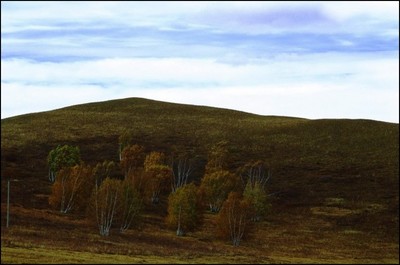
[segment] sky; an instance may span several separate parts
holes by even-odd
[[[139,97],[163,101],[234,109],[262,115],[275,115],[318,119],[327,118],[368,119],[399,123],[399,2],[352,2],[348,1],[298,2],[265,1],[199,2],[172,1],[150,2],[117,2],[85,2],[59,1],[41,2],[1,1],[1,118],[35,112],[46,111],[77,104],[132,97]]]

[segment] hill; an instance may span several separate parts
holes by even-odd
[[[93,164],[107,159],[118,161],[118,138],[127,128],[134,133],[135,142],[144,146],[147,152],[162,151],[169,154],[177,150],[186,150],[196,158],[195,179],[199,180],[203,174],[209,147],[218,142],[227,140],[231,158],[230,168],[234,169],[253,159],[264,159],[271,167],[272,175],[269,185],[273,207],[270,219],[264,225],[270,224],[289,229],[291,221],[312,219],[309,223],[320,227],[308,227],[311,233],[327,229],[331,232],[356,231],[348,237],[360,236],[359,240],[376,240],[392,246],[388,248],[389,257],[398,250],[399,182],[399,124],[368,120],[331,119],[313,120],[289,117],[263,116],[225,109],[169,103],[137,98],[128,98],[73,106],[52,111],[22,115],[1,120],[2,227],[5,225],[4,205],[6,198],[5,178],[9,176],[20,181],[14,184],[12,202],[20,208],[20,225],[29,223],[22,213],[27,210],[40,212],[49,208],[47,201],[51,186],[47,179],[46,157],[49,151],[61,143],[80,146],[82,160]],[[353,247],[353,252],[362,251],[362,246]],[[293,231],[294,235],[305,232]],[[302,253],[303,257],[314,256]]]

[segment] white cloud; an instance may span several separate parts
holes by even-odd
[[[266,115],[284,115],[311,118],[333,117],[366,118],[398,122],[398,93],[399,75],[398,54],[388,53],[365,55],[355,54],[351,56],[334,54],[294,55],[283,55],[263,61],[248,62],[248,64],[236,65],[226,64],[207,59],[194,59],[172,58],[161,59],[149,58],[119,58],[89,61],[55,63],[20,60],[2,60],[2,118],[27,112],[51,109],[74,104],[126,97],[144,97],[174,102],[230,108]],[[19,108],[19,113],[7,113],[7,109]]]
[[[79,86],[62,86],[58,85],[54,87],[43,85],[30,85],[13,82],[11,83],[1,83],[1,119],[8,117],[23,114],[50,110],[77,104],[106,100],[115,94],[111,91],[107,91],[99,87],[93,85]]]
[[[353,29],[349,24],[341,26],[338,23],[344,23],[355,18],[361,18],[362,23],[370,23],[367,21],[398,21],[399,13],[399,5],[398,1],[330,2],[316,2],[302,1],[296,2],[266,1],[200,2],[183,2],[179,1],[159,2],[120,2],[116,1],[84,2],[21,2],[2,2],[2,32],[11,32],[32,29],[59,27],[57,24],[65,22],[100,24],[107,24],[145,26],[153,26],[163,28],[176,28],[177,25],[186,27],[203,28],[224,32],[279,32],[279,30],[298,30],[302,27],[308,31],[315,32],[321,32],[326,29],[320,23],[316,28],[315,23],[311,25],[291,24],[277,30],[275,24],[271,27],[267,25],[253,25],[239,19],[244,17],[250,18],[259,15],[267,16],[280,14],[279,20],[286,19],[296,20],[295,16],[302,17],[301,13],[306,11],[308,16],[312,15],[309,11],[315,12],[321,18],[325,16],[327,20],[332,20],[338,22],[326,25],[331,31]],[[364,27],[356,29],[364,31],[369,29]],[[55,25],[45,25],[49,23],[55,23]],[[311,21],[315,22],[311,16]]]
[[[349,19],[353,17],[364,16],[368,16],[374,18],[384,18],[384,17],[393,19],[398,18],[399,14],[399,1],[336,1],[334,2],[319,2],[323,7],[330,15],[338,20],[345,20]]]
[[[131,87],[136,87],[142,85],[160,84],[169,85],[173,84],[177,86],[190,84],[190,87],[204,85],[213,87],[222,86],[253,86],[269,84],[288,84],[308,82],[312,81],[326,83],[337,82],[348,82],[355,78],[361,84],[370,88],[384,82],[390,87],[396,86],[398,82],[398,53],[375,53],[367,55],[363,54],[344,55],[336,53],[323,53],[307,55],[284,54],[261,60],[250,60],[243,64],[235,65],[223,63],[215,60],[205,59],[167,58],[162,59],[154,58],[118,58],[56,63],[52,62],[39,62],[16,59],[2,60],[2,81],[26,83],[80,84],[95,83],[116,83]]]

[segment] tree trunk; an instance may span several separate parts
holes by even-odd
[[[184,236],[185,234],[184,230],[181,228],[179,226],[176,232],[176,235],[179,236]]]
[[[53,183],[55,182],[55,178],[56,176],[55,172],[54,172],[50,170],[49,171],[49,180],[52,184]]]
[[[159,202],[159,198],[157,197],[152,197],[151,200],[152,204],[158,204]]]
[[[210,210],[212,213],[216,213],[219,212],[219,207],[214,204],[209,204]]]
[[[178,224],[178,227],[176,233],[177,236],[184,236],[185,233],[184,232],[182,228],[181,227],[181,206],[179,206]]]
[[[240,244],[240,239],[239,238],[235,238],[232,240],[233,246],[239,246]]]
[[[152,194],[151,200],[152,204],[158,204],[159,202],[159,196],[158,195],[153,193],[153,196]]]

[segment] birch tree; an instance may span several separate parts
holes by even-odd
[[[218,234],[224,238],[229,238],[231,241],[233,246],[239,246],[245,234],[249,232],[250,224],[249,220],[251,213],[251,205],[247,200],[242,198],[241,194],[237,192],[231,192],[227,199],[224,203],[220,212],[217,220],[218,226]]]
[[[181,156],[175,161],[174,159],[172,162],[172,171],[171,188],[172,192],[174,192],[179,188],[187,184],[188,182],[189,177],[192,173],[193,168],[193,164],[187,156]]]
[[[265,189],[263,188],[261,184],[257,182],[253,184],[249,181],[248,182],[245,189],[243,193],[243,197],[249,201],[253,209],[251,219],[253,221],[260,221],[267,213],[271,206],[268,200],[268,196]]]
[[[164,153],[160,152],[152,152],[146,156],[144,163],[145,176],[146,180],[147,188],[146,186],[147,192],[151,196],[151,201],[154,205],[158,203],[161,192],[165,191],[169,184],[172,175],[172,171],[170,167],[166,165]]]
[[[104,236],[108,236],[117,210],[118,194],[120,195],[121,181],[116,179],[106,178],[99,187],[95,186],[92,196],[91,200],[91,204],[94,209],[94,212],[97,225],[98,226],[100,235]]]
[[[251,162],[247,164],[242,168],[240,170],[240,174],[242,181],[242,185],[246,186],[248,182],[251,186],[259,185],[261,188],[265,189],[266,188],[266,184],[269,180],[271,176],[271,172],[270,170],[266,168],[266,167],[263,161],[258,160],[260,161]]]
[[[94,169],[94,174],[95,184],[98,188],[100,186],[103,181],[104,180],[108,177],[110,176],[111,172],[117,168],[116,164],[112,161],[111,161],[106,160],[101,163],[97,163]]]
[[[152,167],[147,172],[148,179],[147,184],[148,182],[148,191],[150,194],[152,203],[155,204],[159,203],[160,198],[160,194],[166,191],[169,186],[169,183],[171,179],[172,172],[170,168],[168,166],[164,165],[156,165]]]
[[[71,167],[80,163],[81,162],[80,157],[80,152],[79,147],[75,147],[67,145],[60,146],[60,145],[50,151],[47,158],[47,162],[49,167],[49,178],[50,182],[55,183],[57,173],[64,167]]]
[[[259,221],[263,218],[270,208],[270,204],[268,200],[266,185],[269,180],[271,176],[270,170],[267,170],[263,162],[261,161],[255,161],[257,162],[248,163],[242,170],[241,179],[242,177],[242,182],[245,186],[243,195],[251,204],[253,208],[253,216],[250,218],[254,221]]]
[[[142,204],[143,200],[140,196],[139,191],[135,190],[131,182],[126,178],[121,184],[121,188],[119,189],[118,202],[118,208],[117,217],[119,222],[120,228],[120,232],[122,233],[128,229],[134,224],[138,222],[140,216],[143,203]]]
[[[238,176],[226,170],[219,170],[217,171],[212,171],[211,173],[207,173],[201,180],[200,188],[204,198],[206,204],[208,204],[211,212],[218,212],[226,199],[229,193],[238,189],[240,185]]]
[[[166,219],[167,224],[171,227],[176,228],[176,236],[183,236],[188,231],[190,231],[197,227],[202,221],[200,202],[196,186],[192,183],[181,187],[177,189],[175,193],[170,193],[168,200],[168,215]]]
[[[59,171],[57,178],[52,187],[52,192],[49,198],[49,204],[54,207],[60,207],[60,212],[64,213],[68,213],[73,209],[77,209],[82,208],[87,205],[87,200],[89,199],[92,187],[93,187],[93,169],[88,165],[81,164],[73,167],[65,167]]]
[[[125,176],[125,178],[131,175],[136,170],[143,165],[144,157],[144,147],[135,144],[135,145],[128,146],[123,149],[120,164]]]

